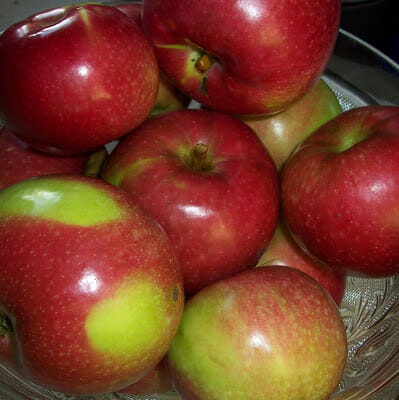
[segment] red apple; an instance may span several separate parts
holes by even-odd
[[[306,93],[320,78],[332,53],[338,31],[341,0],[311,0],[284,1],[278,0],[234,0],[230,1],[210,0],[173,0],[165,1],[143,0],[142,22],[144,31],[152,43],[161,69],[181,91],[201,103],[215,110],[236,114],[267,114],[282,110]]]
[[[316,85],[309,90],[306,94],[283,111],[269,116],[248,116],[240,118],[246,123],[257,133],[268,150],[279,171],[297,145],[302,141],[321,125],[338,115],[342,112],[340,104],[336,96],[326,83],[321,79]]]
[[[399,106],[366,106],[350,110],[328,122],[317,130],[303,142],[289,160],[282,172],[282,207],[286,223],[299,244],[323,263],[346,271],[351,274],[378,277],[399,273],[399,209],[398,205],[399,189]]]
[[[264,249],[270,241],[277,223],[279,204],[279,193],[277,171],[263,144],[253,131],[240,120],[232,116],[213,111],[199,110],[180,110],[154,117],[146,121],[121,141],[105,163],[101,176],[104,180],[124,189],[133,195],[152,216],[163,226],[177,253],[184,275],[185,292],[189,295],[212,282],[244,269],[255,266]]]
[[[26,180],[10,186],[0,192],[0,309],[2,313],[2,327],[9,325],[8,336],[12,344],[17,372],[25,379],[56,391],[72,393],[94,393],[114,391],[136,382],[153,369],[164,356],[177,329],[184,303],[181,270],[168,239],[158,223],[140,208],[129,194],[98,179],[75,175],[54,175]],[[8,353],[2,348],[1,355]]]
[[[89,158],[87,155],[83,155],[64,157],[51,155],[33,150],[15,136],[12,132],[5,128],[0,128],[0,190],[14,183],[33,177],[44,175],[59,173],[69,173],[84,174],[86,165]]]
[[[309,275],[324,287],[329,293],[338,305],[341,303],[345,288],[345,275],[339,270],[320,263],[301,249],[293,239],[283,221],[280,220],[271,242],[259,261],[258,266],[263,267],[271,265],[281,265],[295,268]]]
[[[173,391],[173,388],[170,375],[168,363],[165,356],[147,375],[137,382],[119,391],[121,393],[132,395],[142,395],[161,394]]]
[[[342,377],[347,355],[347,344],[345,328],[337,306],[330,296],[317,282],[298,270],[281,266],[248,270],[204,288],[186,303],[180,325],[168,353],[168,357],[173,384],[183,400],[245,400],[249,399],[264,400],[298,399],[305,400],[326,400],[333,394]]]
[[[36,14],[7,28],[0,37],[0,117],[8,128],[39,150],[60,154],[73,154],[94,149],[122,136],[139,124],[148,116],[155,102],[159,79],[158,67],[152,47],[140,28],[122,12],[111,6],[99,4],[82,4],[57,8]]]
[[[150,114],[150,116],[158,115],[158,114],[175,110],[186,108],[190,102],[190,98],[186,96],[175,87],[172,83],[161,71],[157,97],[156,101]],[[142,28],[141,17],[141,10],[142,8],[141,1],[133,2],[116,4],[114,6],[134,20]]]

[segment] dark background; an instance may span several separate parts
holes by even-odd
[[[341,28],[342,28],[354,34],[377,48],[389,56],[399,64],[399,0],[342,0]]]

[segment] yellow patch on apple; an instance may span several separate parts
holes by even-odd
[[[117,357],[134,357],[140,353],[144,354],[148,351],[157,346],[158,340],[163,337],[160,333],[169,325],[165,308],[168,299],[162,289],[148,282],[135,280],[121,287],[110,297],[100,302],[93,307],[86,320],[85,327],[90,343],[95,350],[101,353]]]

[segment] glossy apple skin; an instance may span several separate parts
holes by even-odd
[[[17,134],[32,146],[40,150],[58,154],[73,154],[95,149],[125,134],[143,121],[147,116],[155,103],[159,79],[158,67],[152,47],[140,28],[123,13],[113,7],[100,4],[83,4],[57,8],[34,15],[9,27],[0,37],[0,117],[8,128]]]
[[[190,102],[190,98],[186,96],[174,86],[170,80],[160,71],[160,78],[156,102],[155,103],[151,111],[150,116],[152,116],[171,111],[186,108]],[[142,9],[141,1],[134,2],[133,1],[128,3],[119,3],[114,5],[117,9],[123,12],[135,21],[135,23],[142,27],[141,18],[141,7]]]
[[[121,393],[132,395],[146,395],[161,394],[173,391],[173,387],[170,375],[168,362],[165,356],[149,373],[140,380],[133,384],[119,391]]]
[[[5,128],[0,128],[0,190],[17,182],[37,176],[59,173],[84,174],[86,164],[88,157],[87,155],[81,155],[65,157],[51,155],[33,150],[15,136],[12,132]]]
[[[208,286],[188,300],[176,335],[168,352],[169,365],[173,383],[183,400],[238,399],[278,400],[282,399],[325,400],[331,396],[342,378],[347,354],[346,332],[337,305],[324,289],[315,281],[300,271],[281,265],[248,270]]]
[[[165,354],[177,329],[184,303],[181,271],[168,239],[158,223],[141,209],[128,194],[97,179],[74,175],[53,175],[16,183],[0,192],[0,262],[2,269],[0,280],[0,306],[13,326],[9,334],[12,341],[17,372],[27,379],[56,391],[71,393],[93,393],[113,391],[134,383],[155,367]]]
[[[268,150],[277,167],[278,171],[280,171],[285,162],[298,144],[319,127],[342,112],[340,104],[336,96],[326,83],[321,79],[318,83],[309,90],[306,94],[296,101],[283,111],[269,116],[248,116],[240,118],[246,123],[256,132]]]
[[[398,220],[399,174],[399,106],[368,106],[351,110],[343,113],[318,129],[302,143],[287,163],[282,173],[281,184],[282,208],[285,220],[297,243],[320,261],[330,266],[345,270],[348,274],[377,277],[388,276],[399,272],[399,243]]]
[[[276,230],[270,243],[260,260],[258,264],[259,267],[266,267],[270,265],[282,265],[297,269],[309,275],[326,289],[337,304],[340,305],[344,294],[345,286],[345,274],[339,270],[320,263],[303,250],[294,240],[282,220],[280,220],[277,226]]]
[[[277,223],[279,204],[279,192],[277,172],[272,160],[256,134],[239,119],[219,112],[200,110],[179,110],[151,118],[123,139],[105,163],[101,176],[104,180],[122,188],[133,195],[142,205],[164,228],[176,250],[184,276],[185,294],[190,295],[212,282],[244,269],[255,266],[265,247],[269,244]],[[191,167],[193,150],[199,142],[208,146],[203,170]]]
[[[338,31],[341,2],[337,0],[301,0],[293,2],[283,2],[279,0],[236,0],[225,2],[214,0],[177,0],[165,1],[143,0],[142,22],[145,33],[153,44],[160,67],[178,88],[192,98],[213,109],[234,114],[269,114],[283,109],[300,97],[320,78],[333,50]],[[204,52],[211,55],[214,61],[209,68],[196,68],[197,61]]]

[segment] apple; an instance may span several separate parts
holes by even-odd
[[[281,265],[295,268],[309,275],[325,288],[339,306],[344,295],[345,285],[345,275],[341,271],[326,265],[320,263],[304,251],[298,245],[293,239],[283,221],[280,220],[273,237],[269,245],[258,263],[258,267],[266,267],[270,265]]]
[[[6,128],[0,128],[0,190],[14,183],[33,177],[50,174],[61,173],[83,174],[87,163],[90,157],[86,154],[67,157],[56,156],[36,151],[30,148],[11,132]]]
[[[173,391],[173,388],[169,371],[168,361],[165,356],[149,373],[140,380],[133,384],[119,391],[120,393],[132,395],[143,395],[162,394]]]
[[[156,101],[151,111],[149,116],[152,116],[171,111],[186,108],[190,102],[190,98],[186,96],[176,88],[166,76],[160,71],[158,91]],[[142,9],[141,1],[133,2],[123,3],[116,2],[118,3],[113,5],[134,20],[140,27],[142,27],[141,18],[141,7]]]
[[[151,45],[141,30],[133,20],[112,6],[87,3],[57,8],[38,13],[9,27],[0,37],[0,119],[4,120],[4,125],[36,149],[56,154],[70,155],[95,149],[122,136],[141,123],[149,114],[156,100],[159,80],[158,65]]]
[[[157,222],[140,208],[129,194],[96,178],[68,174],[37,177],[11,185],[0,192],[0,309],[2,313],[2,327],[9,326],[7,335],[12,346],[17,372],[22,378],[56,391],[70,393],[102,393],[121,389],[139,380],[155,367],[167,352],[177,328],[184,305],[182,276],[177,259],[166,235]],[[8,353],[3,348],[0,354]]]
[[[341,113],[342,111],[340,104],[335,94],[325,82],[322,78],[317,84],[310,89],[307,93],[283,111],[269,116],[249,116],[240,118],[251,127],[261,139],[275,163],[278,170],[280,171],[284,163],[298,144],[302,141],[320,126]]]
[[[282,266],[271,266],[267,268],[251,269],[217,282],[203,289],[187,301],[178,330],[167,355],[173,384],[183,400],[245,400],[249,399],[266,400],[294,399],[311,400],[326,400],[334,393],[343,375],[347,354],[347,342],[345,328],[337,306],[329,294],[315,281],[307,275],[295,269]]]
[[[399,233],[398,229],[399,167],[399,106],[378,105],[360,107],[345,112],[320,127],[301,144],[287,162],[282,172],[281,187],[282,209],[286,223],[298,244],[321,262],[344,271],[352,275],[375,277],[389,276],[399,272]]]
[[[214,111],[190,109],[175,111],[148,119],[121,141],[105,162],[101,175],[102,179],[129,192],[161,225],[170,239],[178,257],[183,272],[185,292],[188,296],[214,281],[255,265],[271,239],[277,223],[279,208],[279,192],[277,172],[273,162],[259,138],[246,124],[233,116]]]
[[[208,0],[173,0],[165,1],[143,0],[142,22],[144,31],[154,47],[160,68],[182,92],[204,105],[215,110],[235,114],[270,114],[281,110],[306,93],[320,78],[332,53],[338,32],[341,0],[301,0],[286,2],[279,0],[234,0],[230,1]]]

